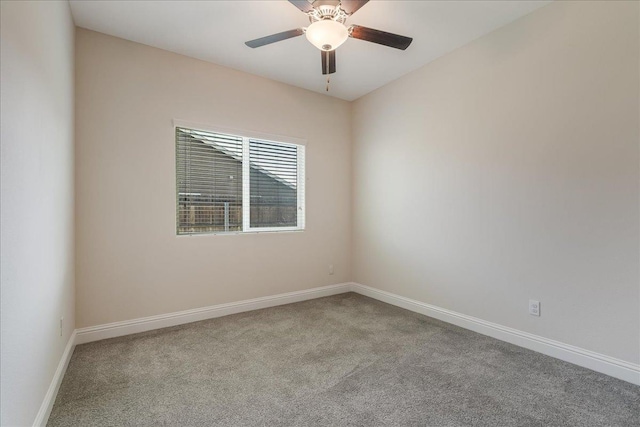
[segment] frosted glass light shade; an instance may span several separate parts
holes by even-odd
[[[322,20],[312,23],[306,30],[306,36],[309,41],[320,50],[327,51],[334,50],[346,41],[348,37],[348,29],[342,24],[333,20]]]

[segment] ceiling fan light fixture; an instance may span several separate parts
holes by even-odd
[[[341,23],[330,19],[326,19],[314,22],[307,28],[305,33],[308,40],[319,49],[323,51],[330,51],[335,49],[344,43],[349,36],[347,28]]]

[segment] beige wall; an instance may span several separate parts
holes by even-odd
[[[1,145],[0,212],[1,351],[0,422],[3,426],[32,426],[75,325],[74,312],[74,171],[73,145],[74,113],[74,27],[67,2],[2,2],[0,8],[1,23],[0,72],[1,113],[0,136]],[[59,327],[60,317],[64,317],[62,336]]]
[[[77,328],[299,290],[347,281],[350,277],[350,105],[346,102],[194,59],[94,32],[77,29],[76,103],[77,107],[76,145],[77,215]],[[175,148],[173,119],[306,139],[306,232],[233,235],[175,236]],[[328,264],[335,265],[335,275],[328,275]]]
[[[488,35],[356,101],[353,107],[353,279],[363,284],[632,362],[640,363],[639,192],[639,11],[637,2],[556,2]],[[541,318],[528,315],[528,299],[541,300]]]

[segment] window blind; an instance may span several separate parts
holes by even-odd
[[[177,234],[187,234],[242,231],[243,222],[243,192],[242,181],[243,138],[238,136],[176,128]]]
[[[274,142],[249,139],[249,153],[250,175],[249,179],[250,211],[250,228],[259,228],[298,227],[300,202],[298,189],[299,183],[299,168],[301,164],[299,157],[299,146]]]
[[[196,130],[177,126],[176,132],[177,234],[280,231],[303,230],[305,225],[305,201],[304,182],[305,146],[291,142],[286,143],[215,132]]]

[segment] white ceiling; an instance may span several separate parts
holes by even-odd
[[[326,77],[321,74],[321,53],[302,36],[255,49],[244,46],[245,41],[287,30],[310,25],[307,16],[285,0],[259,1],[70,1],[74,21],[78,26],[222,65],[325,94]],[[350,38],[336,52],[337,73],[331,75],[330,95],[347,100],[353,100],[481,36],[549,3],[549,1],[503,0],[493,1],[391,1],[372,0],[353,15],[347,22],[412,37],[414,41],[406,52]]]

